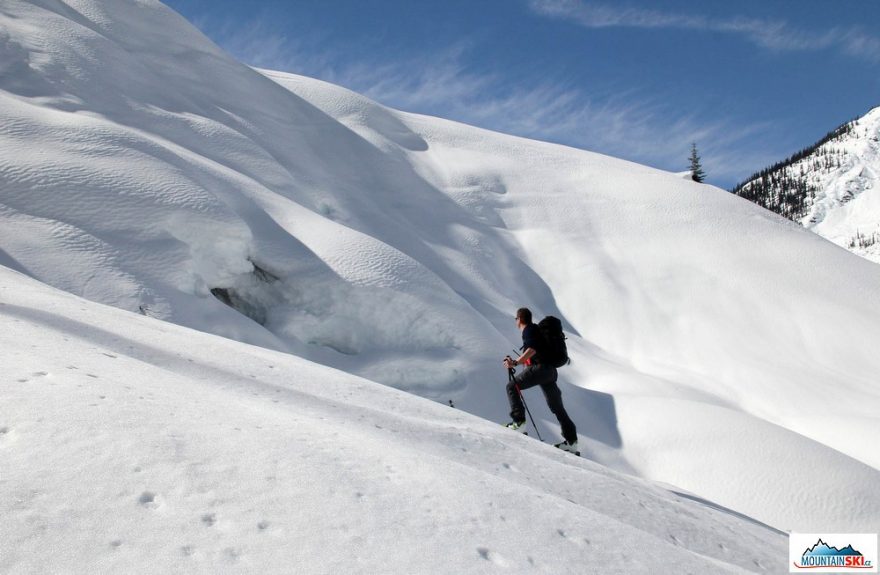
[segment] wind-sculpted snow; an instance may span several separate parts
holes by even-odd
[[[0,10],[0,263],[68,292],[133,312],[305,358],[328,367],[310,366],[302,380],[336,378],[333,368],[424,396],[500,423],[507,417],[500,359],[520,343],[512,315],[520,305],[563,318],[574,363],[559,372],[566,405],[578,426],[583,454],[610,467],[660,481],[781,528],[810,532],[868,532],[879,529],[880,355],[880,269],[744,200],[663,172],[592,153],[498,134],[446,121],[390,110],[339,87],[289,74],[256,71],[233,60],[157,1],[3,2]],[[546,435],[553,436],[555,421],[536,391],[526,391],[530,407]]]

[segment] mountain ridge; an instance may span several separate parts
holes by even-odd
[[[867,114],[843,124],[812,145],[782,161],[757,173],[733,188],[732,192],[785,217],[872,261],[880,263],[880,200],[876,199],[880,166],[880,106],[871,109]]]

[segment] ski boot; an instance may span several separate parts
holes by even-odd
[[[558,448],[564,451],[575,454],[575,455],[580,456],[580,453],[578,449],[578,445],[577,441],[571,443],[564,441],[554,445],[554,447]]]

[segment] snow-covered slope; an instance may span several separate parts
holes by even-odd
[[[864,116],[841,126],[819,144],[737,187],[735,192],[777,212],[783,207],[790,212],[785,215],[833,242],[875,262],[880,263],[880,107],[876,107]]]
[[[0,266],[0,346],[3,356],[0,423],[0,571],[6,575],[56,573],[656,573],[657,569],[696,573],[781,572],[787,560],[787,537],[778,531],[571,455],[457,410],[286,354],[262,349],[117,310],[63,294]]]
[[[396,112],[336,86],[291,75],[258,72],[234,61],[167,8],[153,1],[43,0],[0,4],[0,263],[87,299],[294,355],[445,403],[497,422],[507,421],[500,359],[519,343],[512,312],[522,305],[564,318],[574,363],[560,372],[565,402],[578,427],[584,455],[619,470],[666,483],[786,530],[856,532],[880,529],[879,420],[880,268],[738,197],[653,169],[582,151],[497,134],[443,120]],[[529,405],[548,437],[556,424],[534,390]],[[315,366],[303,370],[317,381],[329,377]]]

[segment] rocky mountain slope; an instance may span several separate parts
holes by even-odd
[[[796,222],[826,238],[870,260],[880,263],[880,106],[862,117],[842,125],[830,133],[816,144],[773,166],[760,172],[734,188],[733,192]]]

